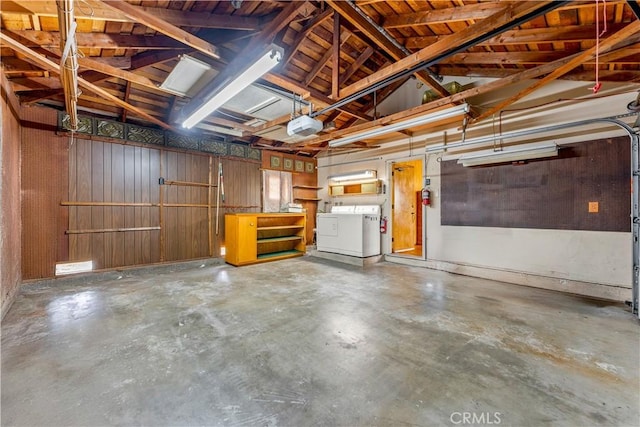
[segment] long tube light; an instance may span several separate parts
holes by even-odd
[[[364,170],[362,171],[348,172],[330,176],[327,179],[337,182],[352,180],[369,179],[375,179],[377,176],[377,170]]]
[[[223,84],[217,89],[213,91],[210,98],[187,117],[182,124],[183,127],[189,129],[201,121],[210,114],[274,67],[282,60],[284,51],[281,47],[272,44],[262,56],[253,62],[236,77],[227,84]]]
[[[526,160],[555,156],[558,154],[558,146],[554,143],[533,143],[529,144],[525,144],[515,147],[506,148],[501,151],[485,150],[462,155],[457,162],[465,167]]]
[[[467,103],[432,113],[398,122],[379,128],[372,129],[357,133],[341,138],[336,139],[329,142],[329,147],[338,147],[346,145],[350,143],[377,136],[418,126],[457,116],[458,115],[469,112],[469,107]]]

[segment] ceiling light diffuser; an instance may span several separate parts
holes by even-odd
[[[381,135],[431,123],[441,120],[454,117],[469,112],[469,107],[466,103],[454,107],[427,114],[402,121],[397,122],[378,128],[372,129],[357,133],[333,140],[329,142],[329,147],[338,147],[346,145],[350,143],[359,141]]]
[[[213,112],[255,81],[271,69],[281,61],[284,53],[282,48],[272,44],[267,49],[265,53],[254,61],[253,61],[232,80],[227,80],[216,87],[208,96],[208,100],[195,109],[183,122],[182,127],[190,129]]]

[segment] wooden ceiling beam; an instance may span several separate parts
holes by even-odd
[[[170,23],[157,16],[155,16],[140,7],[134,6],[122,0],[109,0],[106,4],[110,7],[118,10],[126,16],[133,20],[161,33],[177,40],[182,43],[195,49],[210,57],[219,58],[218,49],[217,47]]]
[[[256,30],[261,28],[261,24],[258,18],[236,16],[232,15],[220,15],[160,8],[146,7],[139,7],[143,12],[150,14],[174,26],[187,27],[250,30]],[[84,6],[75,8],[76,18],[115,22],[139,22],[136,18],[129,16],[109,7],[112,0],[108,0],[107,4],[97,0],[88,0]],[[16,0],[12,1],[4,0],[2,4],[2,12],[9,13],[36,15],[46,17],[57,17],[57,11],[55,3],[50,1],[28,0]]]
[[[316,145],[336,138],[382,125],[398,120],[427,113],[442,107],[464,101],[469,98],[483,94],[495,91],[523,80],[530,80],[549,73],[555,69],[567,63],[577,56],[577,54],[546,64],[513,74],[477,87],[471,88],[457,93],[445,98],[440,98],[431,102],[369,122],[346,129],[342,129],[332,133],[331,135],[318,137],[292,145],[293,146]]]
[[[264,27],[261,32],[254,36],[248,44],[239,55],[243,53],[251,52],[255,49],[267,45],[272,42],[278,33],[290,24],[293,19],[303,10],[308,11],[310,7],[316,9],[309,1],[297,2],[294,1],[289,3],[280,11],[276,17],[268,22]]]
[[[619,43],[640,31],[640,20],[635,20],[624,28],[606,38],[600,42],[599,46],[595,46],[577,55],[566,63],[561,65],[545,76],[523,90],[492,107],[473,120],[478,121],[491,116],[550,82],[557,79],[587,61],[591,60],[598,52],[602,53],[607,51]]]
[[[340,81],[344,83],[348,81],[348,80],[366,61],[374,53],[374,49],[370,46],[368,46],[349,67],[345,71],[340,77]]]
[[[316,106],[325,107],[331,105],[334,101],[318,91],[308,87],[304,87],[302,84],[284,76],[273,74],[268,74],[262,77],[263,79],[284,89],[301,96],[302,98],[313,102]],[[373,119],[370,116],[356,109],[345,107],[339,107],[340,111],[367,121]]]
[[[113,77],[117,78],[149,88],[158,91],[173,94],[160,88],[156,83],[146,77],[122,69],[109,64],[109,58],[100,58],[78,57],[78,63],[81,68],[96,71],[102,75],[94,77],[94,74],[82,74],[83,78],[91,83],[95,83]],[[58,47],[53,47],[48,49],[44,48],[40,49],[52,57],[60,58],[61,53]],[[13,32],[1,30],[13,38]]]
[[[76,32],[77,47],[95,49],[127,49],[140,50],[173,49],[186,48],[183,44],[172,38],[162,35],[144,36],[146,35],[129,35],[105,33],[90,33]],[[29,41],[25,46],[33,48],[37,47],[50,48],[59,46],[59,32],[24,30],[12,30],[11,32]]]
[[[474,64],[481,65],[507,65],[540,64],[550,62],[564,57],[571,52],[555,51],[520,51],[518,52],[465,52],[453,55],[449,57],[445,60],[439,63],[443,65],[447,64],[458,65]]]
[[[496,2],[484,2],[442,9],[438,9],[398,15],[388,17],[382,23],[383,28],[398,28],[413,27],[422,25],[443,24],[454,22],[484,19],[488,17],[502,9],[505,6]]]
[[[397,61],[410,56],[390,40],[374,25],[358,13],[349,2],[337,0],[327,0],[327,3],[338,13],[386,52]],[[441,96],[448,96],[449,94],[445,88],[425,71],[418,71],[416,76]],[[343,94],[341,89],[342,96],[348,96],[351,92]]]
[[[303,83],[304,86],[308,86],[316,77],[333,57],[334,57],[335,53],[333,48],[325,51],[323,55],[315,64],[311,71],[308,72]],[[340,42],[338,46],[341,46],[348,41],[352,33],[345,31],[340,36]]]
[[[331,97],[334,99],[339,99],[340,79],[340,53],[342,44],[348,39],[346,37],[343,42],[341,32],[341,25],[340,23],[341,19],[339,14],[334,14],[333,19],[333,24],[332,45],[330,50],[329,48],[325,54],[329,53],[332,58],[331,87]]]
[[[283,68],[290,62],[294,55],[298,50],[303,42],[306,38],[316,27],[320,25],[326,20],[334,14],[333,9],[328,9],[322,12],[309,22],[305,26],[296,36],[295,40],[290,44],[290,48],[282,62]]]
[[[125,102],[109,93],[105,90],[87,81],[78,76],[78,85],[84,89],[92,92],[112,102],[118,106],[125,108],[131,112],[148,121],[167,129],[172,129],[171,126],[130,104]],[[40,67],[48,71],[60,74],[60,67],[52,61],[13,39],[4,33],[0,33],[0,40],[12,49],[28,57],[36,63]]]
[[[433,59],[449,51],[456,46],[472,41],[484,35],[539,9],[551,2],[546,1],[523,1],[505,4],[502,9],[489,17],[469,26],[462,30],[442,38],[435,43],[411,55],[406,57],[387,67],[345,88],[341,92],[343,97],[350,96],[405,70]]]
[[[536,43],[577,42],[587,41],[596,39],[596,29],[595,25],[569,25],[571,26],[541,28],[537,28],[510,30],[478,44],[477,46],[508,45]],[[417,37],[408,37],[403,40],[405,46],[410,49],[422,49],[438,41],[447,36],[421,36]],[[615,32],[624,27],[626,24],[612,23],[608,23],[608,32]]]

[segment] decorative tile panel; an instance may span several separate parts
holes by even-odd
[[[167,133],[167,145],[174,147],[195,150],[199,150],[199,138],[192,136],[175,134],[173,133]]]
[[[93,121],[91,117],[83,116],[78,116],[78,128],[74,132],[80,133],[93,134]],[[64,129],[72,131],[70,124],[70,118],[68,114],[62,112],[61,127]]]
[[[270,158],[270,167],[274,169],[281,169],[282,165],[282,160],[280,156],[271,155]]]
[[[208,136],[179,134],[159,129],[124,123],[113,120],[102,119],[89,116],[78,116],[79,129],[75,132],[110,138],[132,141],[146,144],[163,145],[189,150],[201,151],[223,156],[231,156],[259,161],[263,158],[261,150],[237,143],[229,143]],[[58,114],[58,128],[69,131],[69,116],[61,110]],[[272,160],[279,163],[277,168],[281,168],[282,156]]]
[[[237,144],[229,144],[229,154],[232,156],[245,158],[246,157],[245,146]]]
[[[123,123],[105,120],[97,119],[97,135],[107,137],[120,139],[124,139],[125,133],[125,127]]]
[[[315,166],[313,162],[305,162],[305,172],[308,173],[314,173],[315,171]]]
[[[200,150],[211,153],[219,155],[227,155],[227,144],[221,141],[213,139],[202,139],[200,142]]]
[[[247,147],[248,152],[247,155],[248,158],[251,159],[260,161],[261,159],[261,150],[249,147]]]
[[[127,139],[131,141],[153,144],[158,145],[164,145],[164,132],[156,129],[130,125],[127,128]]]
[[[295,160],[295,171],[298,172],[304,172],[304,161],[300,160]]]

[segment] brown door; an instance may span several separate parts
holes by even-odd
[[[392,229],[393,231],[392,252],[401,252],[408,251],[413,249],[416,241],[416,206],[414,184],[414,166],[398,163],[393,165],[393,182],[392,205]]]

